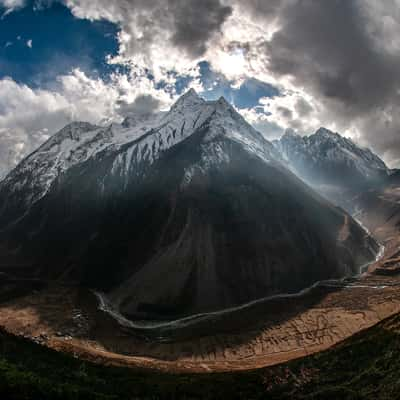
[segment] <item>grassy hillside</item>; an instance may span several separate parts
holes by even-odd
[[[331,350],[277,367],[249,372],[206,375],[171,375],[100,366],[80,361],[69,356],[57,353],[25,340],[0,332],[0,398],[5,399],[156,399],[331,399],[400,399],[400,317],[396,316],[362,333]]]

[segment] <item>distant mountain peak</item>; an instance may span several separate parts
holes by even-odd
[[[224,96],[220,96],[218,100],[217,99],[217,104],[222,106],[231,108],[232,106],[226,99]]]
[[[299,136],[301,135],[297,134],[295,130],[291,128],[287,128],[285,131],[284,135],[291,136]]]
[[[278,140],[273,143],[293,170],[311,184],[315,183],[334,184],[346,185],[346,183],[351,186],[364,185],[378,182],[383,179],[388,175],[388,169],[384,162],[375,154],[369,149],[360,147],[350,139],[343,136],[326,128],[321,127],[312,135],[303,137],[287,132]]]
[[[181,97],[186,97],[186,98],[190,97],[194,97],[199,98],[199,97],[195,89],[191,88],[189,90],[184,93]]]
[[[184,106],[190,106],[205,103],[205,100],[198,95],[196,91],[192,88],[185,93],[181,96],[178,99],[174,104],[171,109],[175,109]]]
[[[122,128],[133,128],[144,122],[148,121],[153,115],[152,110],[149,110],[149,112],[143,114],[143,113],[136,115],[130,115],[126,117],[125,118],[121,124]]]
[[[340,136],[339,134],[332,131],[324,127],[320,127],[314,134],[316,135],[333,136]]]
[[[57,135],[60,136],[70,136],[71,139],[79,140],[81,133],[96,129],[99,127],[88,122],[82,121],[73,121],[60,130]],[[55,134],[53,137],[56,136]]]
[[[301,135],[300,135],[293,130],[292,128],[287,128],[282,136],[282,138],[290,138],[301,139]]]

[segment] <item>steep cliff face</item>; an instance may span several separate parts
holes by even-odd
[[[374,257],[377,245],[352,218],[320,197],[283,166],[281,157],[272,144],[256,131],[222,98],[215,102],[206,102],[191,91],[178,100],[169,112],[138,123],[129,121],[118,127],[86,129],[90,138],[79,152],[85,156],[61,164],[66,167],[54,176],[50,183],[43,186],[39,183],[33,202],[28,182],[41,181],[47,171],[35,169],[36,156],[26,160],[0,186],[0,196],[9,199],[20,179],[19,170],[26,171],[18,198],[24,199],[22,205],[11,202],[0,210],[0,265],[27,265],[37,277],[73,279],[82,284],[105,291],[121,312],[132,318],[165,318],[215,310],[240,304],[276,293],[295,292],[319,280],[357,273],[360,266]],[[6,212],[14,206],[12,216]],[[79,153],[74,146],[74,156]]]

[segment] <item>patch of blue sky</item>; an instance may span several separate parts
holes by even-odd
[[[110,65],[107,61],[107,55],[116,55],[118,51],[118,25],[103,21],[93,21],[75,18],[67,7],[54,0],[41,7],[35,7],[34,1],[29,1],[25,7],[4,15],[0,22],[0,79],[8,76],[20,83],[42,88],[54,87],[57,76],[70,73],[72,69],[79,68],[92,78],[100,77],[107,82],[112,72],[129,75],[129,65]],[[213,71],[207,61],[199,62],[200,80],[204,90],[201,94],[205,99],[214,100],[222,96],[240,109],[252,108],[259,112],[264,112],[258,101],[262,98],[279,96],[279,90],[271,85],[253,78],[246,79],[239,88],[221,74]],[[179,75],[172,70],[164,81],[156,82],[149,70],[147,77],[154,82],[155,88],[180,95],[186,91],[192,80],[192,76]]]
[[[36,8],[31,1],[27,6],[6,15],[0,20],[0,78],[7,76],[20,83],[25,83],[32,87],[45,87],[53,82],[58,75],[66,74],[75,68],[79,68],[92,77],[100,77],[106,80],[111,72],[122,67],[114,65],[109,65],[106,60],[107,55],[117,55],[118,47],[117,35],[119,29],[117,25],[104,21],[92,21],[76,18],[71,14],[70,10],[58,2],[52,2],[46,7]]]
[[[267,97],[271,98],[281,95],[278,89],[272,85],[253,78],[248,78],[238,87],[234,86],[232,82],[228,80],[221,74],[212,71],[208,62],[204,61],[199,63],[201,82],[205,90],[201,94],[205,99],[212,100],[218,99],[220,96],[224,96],[227,100],[240,109],[249,108],[256,108],[257,112],[262,112],[259,104],[260,98]]]

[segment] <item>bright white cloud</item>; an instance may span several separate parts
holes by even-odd
[[[0,0],[0,5],[4,7],[5,8],[16,8],[23,7],[25,4],[25,0]]]
[[[0,0],[0,5],[5,8],[8,9],[15,9],[23,7],[25,4],[25,0]]]
[[[361,116],[354,116],[338,101],[326,98],[308,82],[297,79],[293,75],[278,73],[272,67],[267,45],[284,26],[280,14],[301,2],[294,0],[243,1],[235,0],[166,0],[160,8],[160,0],[63,0],[76,17],[94,20],[104,19],[120,25],[118,55],[106,59],[109,63],[130,65],[130,73],[112,75],[109,83],[90,78],[78,70],[59,78],[52,91],[35,91],[7,80],[0,81],[0,140],[13,141],[10,147],[18,154],[25,154],[44,137],[72,119],[82,119],[94,122],[121,118],[139,96],[150,95],[161,108],[166,108],[176,97],[175,83],[182,77],[190,77],[189,87],[202,91],[198,65],[198,61],[207,60],[215,72],[223,74],[237,88],[248,76],[273,85],[280,90],[281,96],[262,99],[258,108],[241,110],[242,114],[269,138],[274,138],[289,127],[302,134],[308,134],[323,126],[352,137],[361,143],[371,145],[390,161],[398,159],[398,153],[388,150],[389,138],[397,138],[400,124],[394,116],[400,114],[398,107],[390,105]],[[354,0],[364,15],[365,29],[380,48],[391,54],[397,54],[400,47],[399,35],[400,27],[400,0],[388,0],[384,2]],[[23,0],[0,0],[0,4],[9,11],[24,5]],[[15,99],[4,96],[4,89],[15,84]],[[6,112],[5,97],[16,107]],[[377,137],[376,132],[384,132],[386,128],[388,136]],[[162,89],[154,89],[160,82]],[[204,12],[205,5],[209,12]],[[35,138],[30,141],[29,135]]]
[[[138,97],[145,94],[153,97],[161,107],[167,107],[175,98],[176,94],[171,95],[163,91],[155,89],[151,81],[147,79],[138,79],[125,75],[113,75],[110,82],[106,83],[100,79],[91,79],[83,72],[77,69],[68,75],[60,76],[53,89],[49,90],[32,89],[25,85],[19,84],[9,78],[0,80],[0,176],[6,172],[51,135],[71,121],[80,120],[96,123],[119,121],[125,116],[121,112],[129,112],[129,106]],[[123,104],[123,110],[118,108]]]
[[[111,60],[116,63],[126,63],[136,68],[150,70],[157,81],[167,79],[170,70],[182,75],[189,75],[197,63],[203,56],[208,47],[207,43],[218,37],[224,21],[229,16],[229,7],[224,6],[217,0],[170,0],[166,2],[161,2],[157,0],[117,0],[111,2],[107,0],[94,0],[89,2],[82,0],[65,0],[66,4],[76,17],[94,20],[105,19],[120,25],[121,31],[118,36],[120,46],[118,56]],[[207,10],[203,10],[205,5]]]
[[[33,41],[31,40],[33,39],[29,39],[26,43],[27,47],[32,48]]]
[[[26,1],[24,0],[0,0],[0,6],[4,8],[5,10],[2,17],[4,17],[15,10],[23,7],[24,6],[25,6]]]

